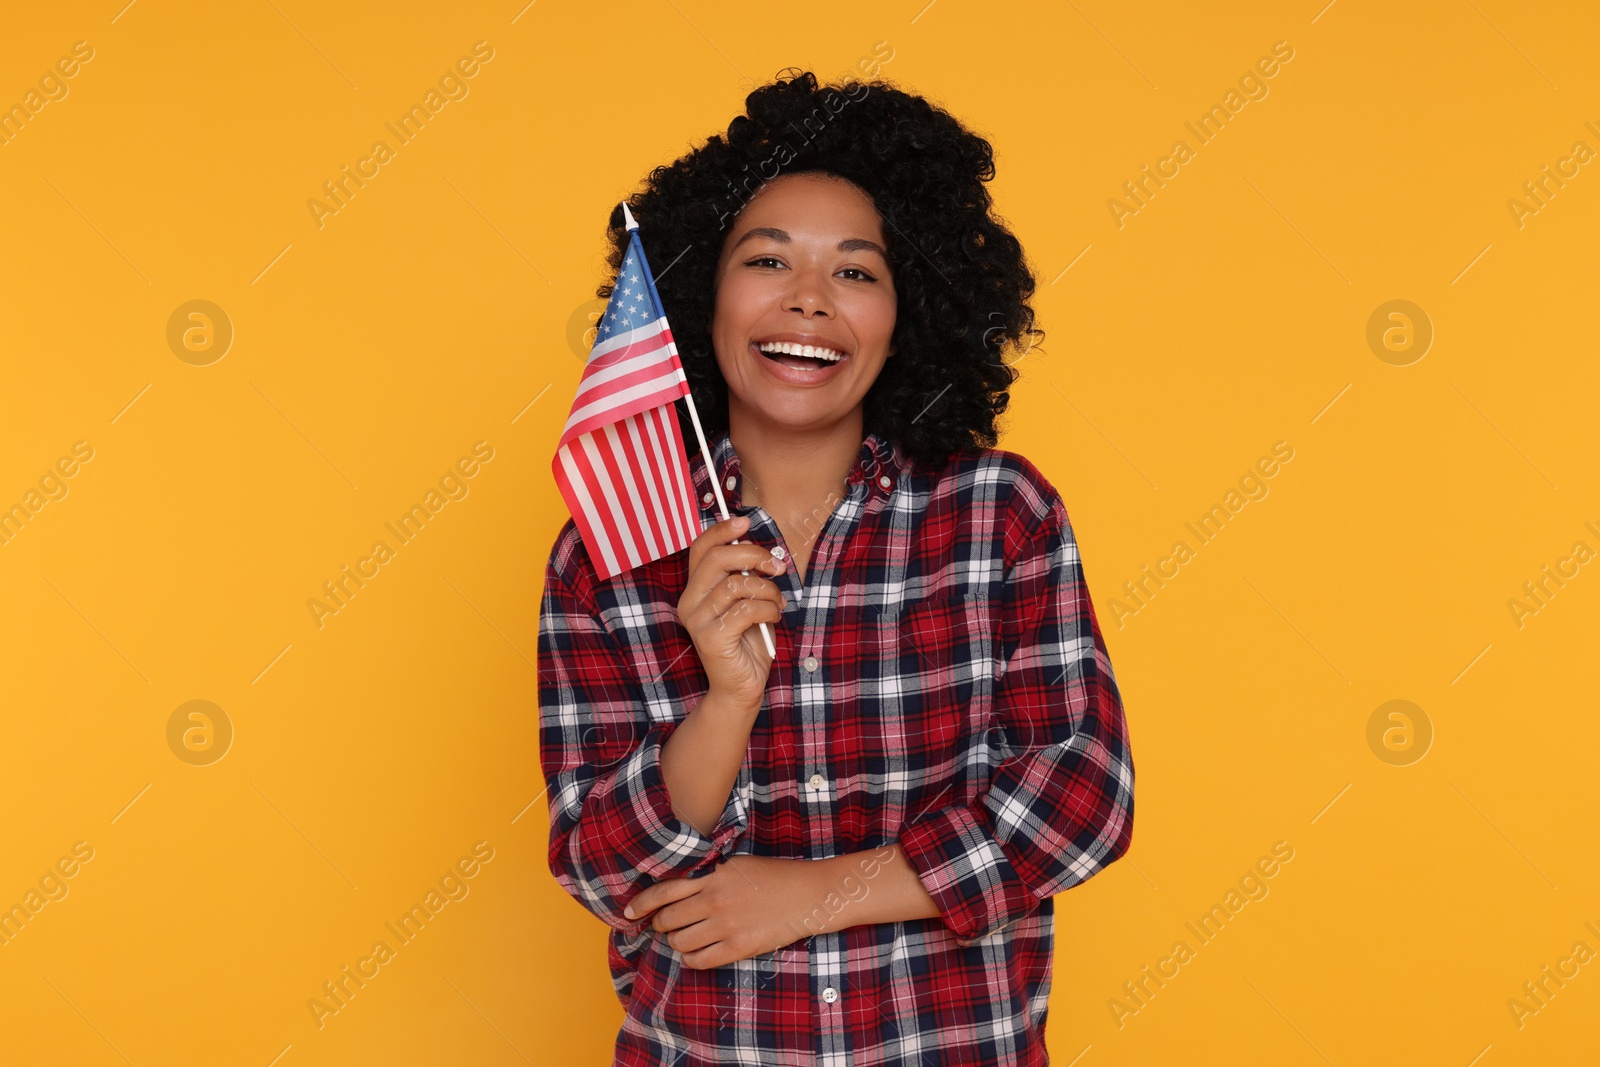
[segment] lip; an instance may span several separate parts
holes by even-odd
[[[834,348],[818,339],[804,341],[792,335],[763,338],[760,342],[753,341],[747,346],[750,352],[766,371],[781,381],[796,385],[815,385],[825,383],[840,372],[852,357],[848,355],[845,359],[814,369],[805,369],[788,366],[771,359],[758,348],[758,344],[776,341],[789,341],[802,344],[814,344],[823,343],[824,347]]]

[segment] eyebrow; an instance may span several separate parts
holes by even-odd
[[[731,252],[750,239],[765,237],[781,243],[789,243],[793,240],[788,232],[776,227],[755,227],[743,234],[730,250]],[[877,253],[887,261],[888,257],[884,248],[875,242],[864,238],[849,238],[840,242],[837,247],[838,251],[845,252],[868,251]]]

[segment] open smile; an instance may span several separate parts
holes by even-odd
[[[850,353],[819,343],[805,343],[795,340],[781,339],[751,343],[751,349],[758,354],[779,379],[798,384],[808,384],[824,381],[834,376],[850,357]]]

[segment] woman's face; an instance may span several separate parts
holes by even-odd
[[[768,180],[741,211],[724,242],[716,276],[712,337],[718,364],[729,390],[730,417],[746,418],[795,430],[828,428],[858,409],[892,349],[897,303],[880,217],[869,195],[853,183],[824,173],[804,172]],[[823,347],[843,359],[831,360],[783,354],[771,347],[778,342]]]

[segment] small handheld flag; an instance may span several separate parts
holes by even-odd
[[[637,224],[625,202],[622,206],[630,240],[552,463],[553,476],[602,580],[686,548],[701,531],[686,452],[673,403],[685,396],[704,461],[709,464],[710,453],[639,236]],[[710,481],[724,520],[730,515],[713,471]],[[769,655],[775,656],[775,644],[766,622],[760,627]]]

